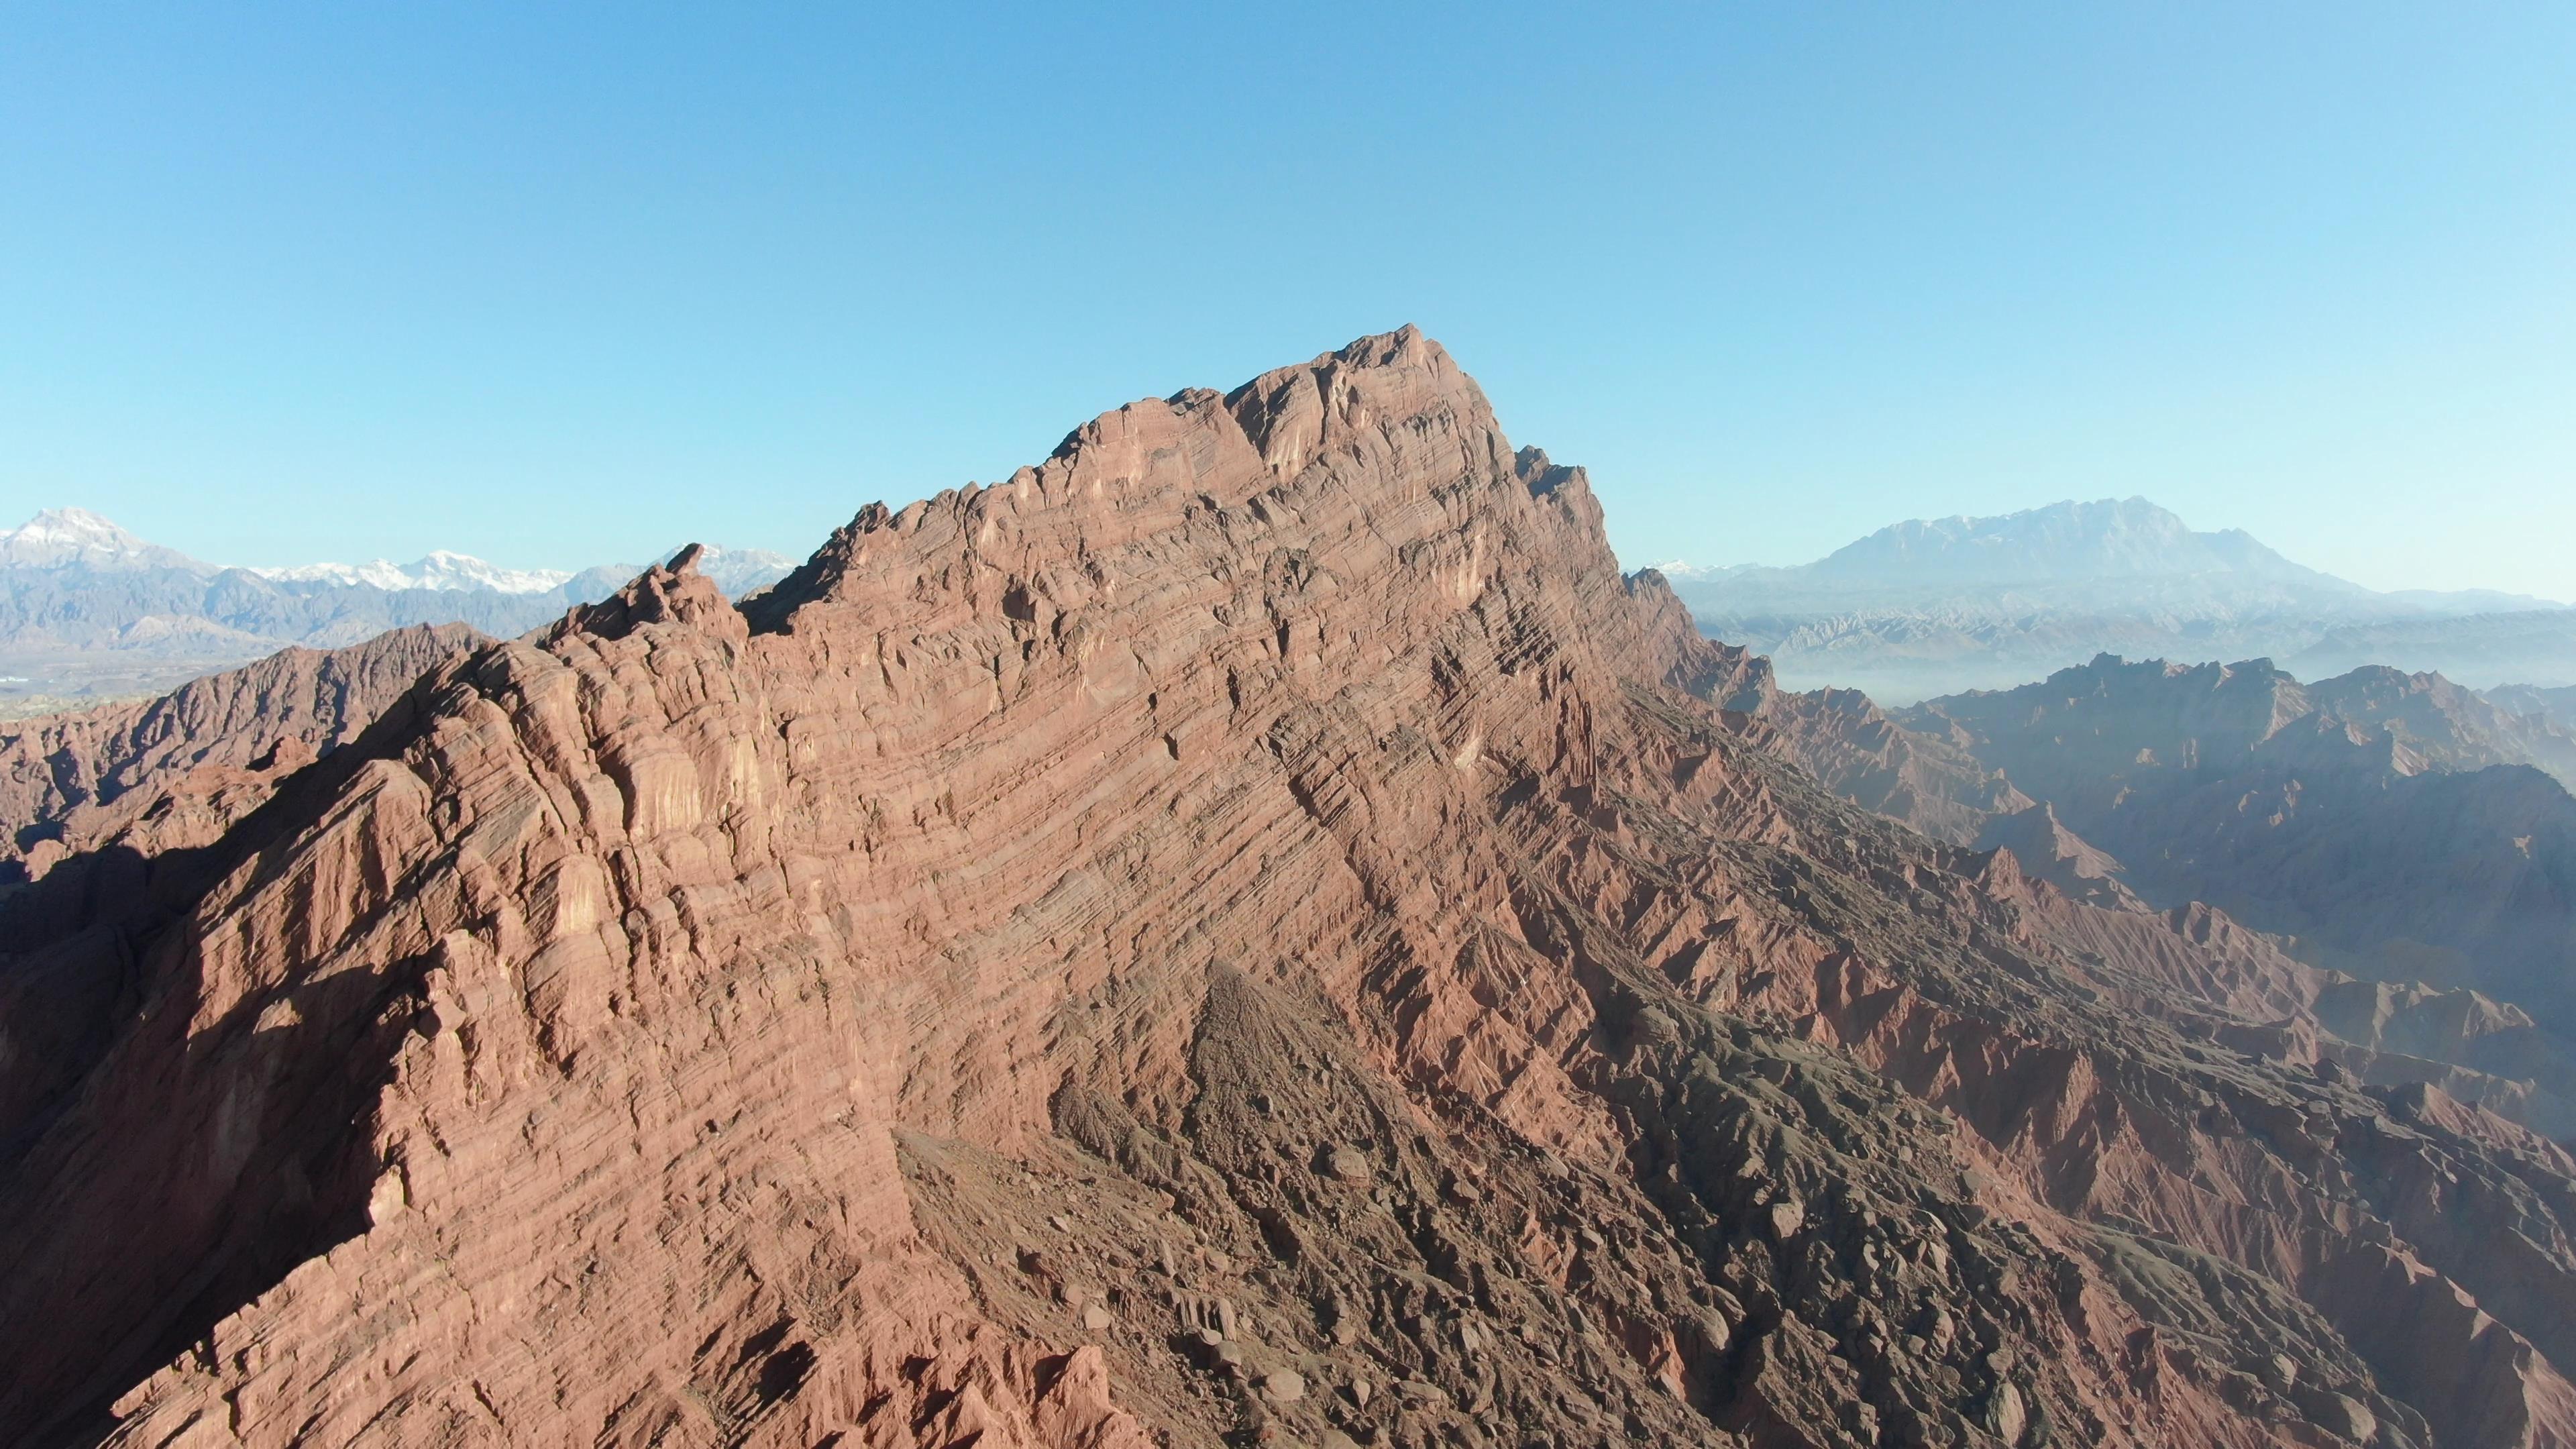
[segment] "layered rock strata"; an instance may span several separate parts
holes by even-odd
[[[154,811],[166,817],[183,799],[202,807],[188,812],[197,823],[184,839],[167,827],[153,834],[152,851],[210,842],[243,813],[241,791],[225,791],[253,774],[278,778],[355,737],[432,666],[491,640],[465,625],[400,628],[356,645],[329,651],[289,648],[245,668],[208,675],[157,699],[16,721],[0,728],[0,866],[15,859],[20,876],[41,876],[55,859],[98,849]],[[214,802],[218,796],[237,801],[230,809]]]
[[[681,558],[547,632],[439,664],[374,724],[184,860],[145,854],[137,890],[12,945],[125,983],[113,1039],[73,1077],[21,1095],[0,1162],[0,1421],[23,1438],[137,1444],[1628,1444],[2560,1445],[2575,1433],[2576,1164],[2551,1143],[2433,1088],[2386,1089],[2248,1054],[2222,1039],[2264,949],[2223,926],[2078,902],[1997,852],[1941,844],[1833,798],[1789,758],[1789,728],[1737,707],[1752,664],[1701,639],[1659,580],[1620,576],[1584,475],[1507,445],[1482,396],[1438,346],[1407,329],[1254,380],[1107,413],[1008,482],[860,515],[768,596],[736,609]]]

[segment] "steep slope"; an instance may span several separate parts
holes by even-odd
[[[683,557],[545,633],[452,662],[208,848],[142,861],[138,890],[56,906],[39,948],[127,977],[134,1006],[94,1067],[3,1124],[0,1424],[117,1443],[1332,1444],[2564,1444],[2576,1433],[2575,1164],[2551,1144],[2434,1090],[2376,1091],[2221,1046],[2229,1000],[2278,963],[2219,927],[2076,904],[1994,855],[1941,846],[1826,796],[1740,698],[1753,664],[1700,638],[1658,580],[1621,578],[1583,474],[1507,446],[1481,395],[1437,346],[1407,329],[1253,381],[1108,413],[1004,484],[863,513],[766,598],[733,608]]]
[[[62,937],[109,908],[144,920],[153,910],[141,897],[151,876],[186,876],[178,864],[215,845],[315,760],[354,740],[427,672],[491,641],[461,626],[407,628],[337,652],[287,650],[244,669],[200,679],[159,700],[33,720],[0,738],[0,917],[18,942],[0,957],[0,1059],[0,1122],[18,1123],[94,1064],[114,1034],[118,1011],[132,1008],[124,972],[99,970],[95,941],[76,936],[56,949],[23,950],[23,945]]]
[[[1955,844],[1976,844],[1992,819],[2033,809],[2033,802],[2001,774],[1946,738],[1901,727],[1858,690],[1826,689],[1798,695],[1777,689],[1766,659],[1752,658],[1747,682],[1733,689],[1727,709],[1747,717],[1737,728],[1755,727],[1761,737],[1806,769],[1834,793],[1873,812],[1900,821],[1933,838]]]

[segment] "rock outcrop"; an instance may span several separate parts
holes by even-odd
[[[33,1442],[1119,1446],[1151,1443],[2545,1445],[2576,1436],[2576,1163],[2550,1142],[2433,1087],[2383,1088],[2226,1044],[2287,959],[2221,920],[2100,908],[2022,872],[2012,854],[1938,843],[1828,795],[1745,693],[1753,662],[1703,640],[1660,580],[1620,576],[1584,474],[1507,445],[1481,394],[1438,346],[1408,329],[1255,380],[1110,412],[1005,483],[862,513],[769,595],[736,608],[681,557],[545,633],[454,658],[211,842],[131,861],[132,888],[69,911],[60,865],[10,902],[5,962],[119,983],[112,1039],[0,1122],[0,1425]]]
[[[289,648],[248,667],[200,678],[159,699],[29,719],[0,726],[0,867],[14,860],[23,876],[40,876],[53,860],[103,847],[149,815],[156,824],[150,852],[208,843],[265,797],[265,792],[230,789],[252,776],[276,778],[350,740],[433,666],[491,640],[463,624],[401,628],[336,651]],[[184,836],[173,833],[175,811],[191,824]]]

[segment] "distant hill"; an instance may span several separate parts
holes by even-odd
[[[2479,686],[2515,683],[2548,687],[2576,686],[2576,609],[2550,607],[2452,617],[2391,619],[2343,624],[2326,631],[2313,643],[2285,658],[2284,664],[2306,674],[2323,674],[2348,669],[2367,662],[2414,670],[2436,670]]]
[[[2347,595],[2367,591],[2291,562],[2242,531],[2195,532],[2176,515],[2141,497],[2123,500],[2067,501],[2008,515],[1907,521],[1877,531],[1804,568],[1777,571],[1818,580],[1848,580],[1868,584],[1941,582],[2016,585],[2047,581],[2095,582],[2106,579],[2222,578],[2283,583]]]
[[[2499,686],[2483,692],[2490,701],[2515,714],[2538,716],[2562,729],[2576,732],[2576,686],[2540,687],[2524,684]]]
[[[67,507],[42,513],[18,528],[0,530],[0,715],[157,692],[208,671],[262,657],[283,647],[338,648],[405,626],[459,623],[491,635],[511,636],[558,617],[573,605],[605,597],[643,569],[642,564],[611,564],[575,571],[501,569],[469,555],[440,551],[406,566],[380,560],[361,565],[330,563],[271,569],[223,567],[144,540],[95,513]],[[764,588],[787,572],[793,561],[772,552],[710,549],[699,571],[736,597]]]
[[[2059,503],[1998,517],[1917,520],[1891,525],[1809,564],[1785,568],[1659,566],[1705,633],[1770,655],[1786,687],[1853,686],[1895,703],[1968,689],[2007,687],[2103,653],[2200,659],[2298,656],[2313,674],[2384,662],[2440,670],[2479,685],[2518,678],[2576,681],[2576,612],[2544,600],[2487,591],[2382,593],[2298,564],[2240,530],[2201,532],[2145,498]],[[2479,643],[2502,610],[2544,621],[2481,653]],[[2409,631],[2424,647],[2399,658],[2370,653],[2379,629]],[[2304,658],[2340,631],[2362,646],[2328,661]]]
[[[2516,711],[2438,676],[2374,667],[2309,684],[2263,660],[2190,666],[2104,657],[2013,690],[1944,697],[1895,714],[1896,721],[1995,771],[2125,868],[2123,884],[2160,908],[2203,901],[2252,926],[2297,937],[2312,960],[2377,980],[2423,981],[2516,1001],[2554,1030],[2576,1038],[2576,984],[2565,972],[2576,930],[2576,735],[2536,714]]]

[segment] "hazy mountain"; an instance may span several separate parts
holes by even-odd
[[[362,565],[326,563],[281,568],[255,568],[250,571],[279,582],[324,582],[350,586],[362,584],[389,591],[412,589],[485,589],[502,593],[540,593],[559,588],[574,576],[570,570],[504,570],[473,557],[445,551],[435,551],[410,565],[402,567],[381,559]]]
[[[2495,609],[2549,610],[2576,639],[2576,614],[2541,600],[2494,593],[2377,592],[2293,562],[2240,530],[2201,532],[2144,498],[2056,504],[1999,517],[1915,520],[1880,530],[1810,564],[1782,568],[1661,566],[1705,632],[1769,655],[1787,687],[1851,686],[1893,703],[1968,688],[2005,688],[2103,653],[2200,659],[2298,655],[2341,629],[2420,625],[2426,647],[2403,659],[2353,656],[2342,668],[2378,661],[2445,669],[2478,684],[2501,680],[2465,650]],[[2513,660],[2550,657],[2543,641]],[[2568,667],[2576,670],[2576,647],[2564,647]]]
[[[2558,1033],[2576,1034],[2576,984],[2566,974],[2576,932],[2576,736],[2536,714],[2515,712],[2439,676],[2374,667],[2308,685],[2266,661],[2192,666],[2104,657],[2013,690],[1944,697],[1896,713],[1897,722],[1971,755],[2124,865],[2123,883],[2156,906],[2209,902],[2251,925],[2297,937],[2317,961],[2366,976],[2470,988],[2519,1003]]]
[[[2523,684],[2497,686],[2483,692],[2489,700],[2516,714],[2539,716],[2560,728],[2576,733],[2576,686],[2542,687]]]
[[[408,625],[462,623],[491,635],[512,636],[614,591],[645,566],[623,562],[574,571],[503,569],[466,554],[440,551],[407,565],[329,563],[264,569],[225,567],[146,542],[97,514],[57,508],[0,534],[0,714],[152,692],[222,666],[259,658],[287,645],[336,649]],[[793,561],[767,551],[707,549],[701,571],[733,595],[749,594],[784,576]]]
[[[2341,624],[2325,630],[2316,640],[2284,656],[2285,665],[2313,676],[2375,662],[2409,670],[2436,670],[2480,688],[2514,683],[2551,687],[2576,686],[2576,609],[2553,607],[2451,617],[2416,617]]]
[[[2177,516],[2140,497],[2125,500],[2067,501],[2000,517],[1912,520],[1887,527],[1800,569],[1776,571],[1815,582],[1846,581],[1862,585],[1967,583],[2011,586],[2047,582],[2205,577],[2283,582],[2339,593],[2358,592],[2357,587],[2295,564],[2240,531],[2194,532]]]

